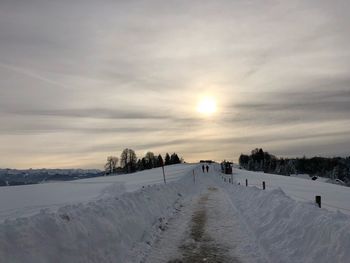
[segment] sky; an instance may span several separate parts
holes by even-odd
[[[350,2],[345,0],[296,0],[290,1],[266,0],[216,0],[143,1],[91,0],[60,1],[30,0],[0,0],[0,167],[5,168],[102,168],[108,155],[119,155],[124,148],[133,148],[140,158],[149,150],[157,153],[176,152],[189,162],[205,159],[236,161],[241,153],[248,153],[257,146],[278,156],[290,157],[301,156],[350,156],[350,39]],[[216,112],[209,114],[198,113],[197,106],[204,97],[216,102]]]

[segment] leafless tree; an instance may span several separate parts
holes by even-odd
[[[116,172],[116,169],[118,164],[119,158],[114,156],[111,156],[107,157],[107,163],[105,165],[105,170],[106,174],[112,174]]]
[[[128,173],[135,172],[136,170],[137,161],[137,157],[135,151],[131,149],[125,148],[127,149],[124,149],[121,155],[120,160],[121,167],[125,169],[123,170]]]

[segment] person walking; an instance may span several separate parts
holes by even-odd
[[[209,168],[209,167],[210,166],[206,165],[206,170],[208,174]]]
[[[202,170],[204,174],[205,168],[205,167],[206,166],[202,165]]]

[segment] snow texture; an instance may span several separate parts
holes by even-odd
[[[296,177],[271,174],[260,172],[254,172],[237,169],[233,169],[233,176],[241,185],[245,185],[245,179],[248,179],[249,186],[255,186],[261,189],[262,185],[262,182],[265,181],[267,189],[276,189],[280,188],[289,196],[295,200],[299,201],[314,202],[316,194],[322,196],[322,206],[333,211],[340,211],[343,213],[350,215],[350,188],[345,186],[327,183],[323,177],[315,181],[302,179]]]
[[[163,183],[163,176],[161,168],[148,170],[131,174],[127,174],[115,176],[108,176],[62,182],[56,182],[32,185],[16,186],[1,187],[0,192],[0,222],[6,219],[15,219],[19,217],[25,217],[34,215],[44,209],[48,209],[51,211],[55,211],[62,206],[80,203],[86,203],[90,201],[95,201],[110,195],[118,195],[122,194],[126,191],[131,192],[139,189],[143,186],[159,183]],[[178,180],[195,166],[188,164],[165,166],[166,177],[168,182]]]
[[[53,212],[48,209],[42,209],[38,215],[12,220],[6,220],[0,226],[0,259],[10,263],[24,262],[28,263],[55,262],[127,262],[128,253],[138,241],[146,244],[152,237],[152,233],[159,229],[160,219],[164,218],[174,212],[174,208],[181,197],[185,195],[189,195],[193,192],[192,177],[186,176],[189,172],[182,171],[182,178],[177,182],[171,182],[166,185],[157,185],[147,186],[139,190],[112,197],[111,196],[86,203],[81,203],[64,206]],[[193,166],[186,166],[192,171]]]
[[[255,187],[246,187],[242,185],[232,185],[221,182],[229,193],[235,205],[250,228],[262,246],[269,256],[271,262],[275,262],[294,263],[298,262],[302,263],[315,262],[320,263],[337,262],[342,263],[349,262],[350,254],[350,216],[339,212],[335,212],[325,209],[317,207],[313,202],[299,202],[286,195],[281,188],[265,191]],[[333,185],[326,184],[328,187]]]
[[[33,210],[34,214],[20,214],[21,218],[12,217],[6,218],[0,224],[0,261],[8,263],[78,262],[139,262],[157,248],[156,241],[168,233],[167,228],[175,225],[170,222],[185,222],[180,218],[184,213],[190,218],[191,211],[180,213],[181,207],[199,198],[208,187],[218,188],[211,195],[206,206],[208,213],[209,234],[224,245],[235,244],[236,249],[228,252],[238,256],[239,262],[258,262],[309,263],[348,262],[350,255],[350,216],[343,213],[316,207],[313,200],[301,202],[289,196],[287,190],[295,195],[303,194],[307,188],[316,191],[318,186],[331,200],[340,200],[343,206],[349,199],[343,200],[349,188],[319,182],[310,187],[314,181],[235,170],[235,183],[231,184],[222,180],[222,175],[217,171],[204,175],[198,165],[175,165],[168,168],[170,182],[164,186],[159,169],[149,170],[124,177],[109,177],[88,179],[77,185],[78,193],[66,191],[67,183],[42,185],[46,190],[39,193],[33,200],[48,198],[44,209]],[[267,191],[254,186],[248,187],[236,185],[248,175],[251,182],[255,176],[257,181],[263,179],[267,181]],[[21,189],[34,186],[4,188],[19,193]],[[53,199],[41,194],[50,194],[50,190],[57,196]],[[199,175],[194,183],[192,174],[193,170]],[[13,209],[19,211],[27,206],[18,206]],[[53,202],[61,198],[65,199],[57,205]],[[9,208],[12,200],[7,199]],[[284,189],[278,188],[279,184],[283,185]],[[80,193],[84,198],[78,198]]]

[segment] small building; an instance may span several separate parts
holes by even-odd
[[[225,161],[221,163],[221,167],[222,173],[227,174],[232,174],[232,165],[233,163]]]

